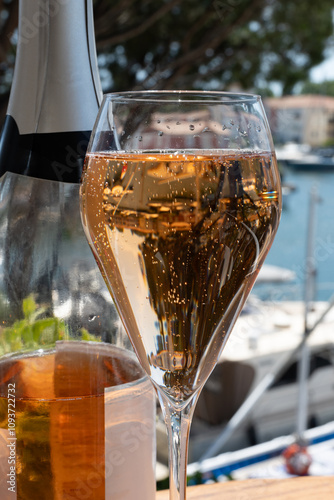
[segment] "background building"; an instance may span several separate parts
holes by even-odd
[[[265,100],[265,106],[274,139],[277,144],[289,142],[293,142],[301,144],[308,144],[311,146],[322,146],[331,141],[334,143],[334,97],[319,95],[292,95],[279,98],[269,98]]]

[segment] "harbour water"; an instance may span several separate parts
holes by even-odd
[[[283,179],[285,184],[292,186],[296,189],[283,197],[283,211],[280,226],[275,240],[266,260],[266,264],[277,265],[294,271],[296,275],[295,281],[286,285],[278,285],[274,287],[260,286],[255,288],[256,293],[264,299],[268,298],[278,300],[302,300],[304,295],[305,269],[310,262],[316,271],[316,287],[315,300],[328,300],[334,292],[334,172],[315,171],[305,172],[284,168],[283,173]],[[316,220],[313,244],[313,255],[311,259],[307,259],[307,238],[310,214],[310,194],[312,190],[316,190],[319,200],[315,207],[315,220]]]

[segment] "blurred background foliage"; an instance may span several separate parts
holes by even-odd
[[[272,94],[272,83],[277,84],[283,94],[292,93],[297,84],[303,84],[307,91],[322,92],[320,88],[311,88],[308,80],[309,70],[323,60],[326,47],[333,42],[333,0],[294,0],[94,0],[96,40],[101,78],[104,91],[116,91],[138,89],[186,89],[237,90],[257,91],[265,95]],[[5,112],[14,68],[17,36],[18,0],[0,0],[0,119]]]

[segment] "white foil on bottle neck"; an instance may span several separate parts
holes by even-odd
[[[97,64],[94,33],[92,0],[20,0],[19,7],[20,11],[17,56],[8,112],[15,120],[21,134],[68,132],[92,130],[102,96]]]

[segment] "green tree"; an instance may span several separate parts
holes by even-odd
[[[316,83],[308,81],[305,82],[302,87],[300,93],[303,94],[313,94],[324,95],[333,96],[334,98],[334,80],[330,80],[332,81],[325,81],[320,83]]]
[[[325,45],[332,32],[332,0],[317,2],[307,0],[292,2],[288,0],[155,0],[125,0],[117,2],[109,0],[95,0],[95,6],[97,47],[101,55],[102,75],[106,86],[114,90],[140,88],[201,88],[224,89],[234,86],[249,90],[263,86],[272,81],[281,82],[285,94],[291,92],[297,82],[304,80],[310,68],[322,61]]]
[[[302,82],[307,78],[310,68],[322,61],[325,46],[332,32],[332,0],[317,2],[310,0],[219,0],[94,0],[94,9],[97,47],[104,91],[159,88],[168,89],[182,88],[222,90],[232,88],[251,90],[268,87],[268,83],[275,81],[281,83],[284,93],[290,93],[297,82]],[[18,0],[0,0],[0,105],[6,101],[10,85],[15,53],[15,29],[17,22]]]

